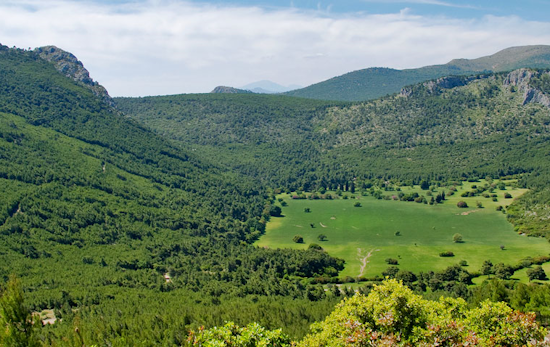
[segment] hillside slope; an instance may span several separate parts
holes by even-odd
[[[250,244],[261,233],[269,216],[268,194],[255,180],[243,178],[171,143],[122,115],[93,90],[57,70],[55,65],[39,56],[39,51],[27,51],[0,46],[0,224],[0,276],[6,280],[11,273],[17,275],[28,290],[28,302],[33,310],[51,309],[62,320],[44,333],[44,341],[61,341],[61,337],[74,335],[74,321],[84,317],[88,328],[84,333],[92,344],[103,344],[105,339],[119,338],[127,344],[134,345],[143,340],[143,333],[156,346],[179,340],[166,331],[186,332],[192,326],[222,324],[225,315],[230,314],[243,322],[264,319],[268,325],[287,328],[294,334],[304,334],[308,324],[297,324],[295,309],[303,312],[299,320],[314,321],[330,309],[330,300],[316,308],[309,302],[325,298],[321,289],[302,284],[302,278],[326,274],[336,275],[343,263],[321,252],[259,249]],[[169,328],[156,326],[158,314],[172,323]],[[262,312],[257,305],[272,307],[274,314]],[[282,303],[296,298],[292,306]],[[97,328],[109,336],[95,334]],[[104,327],[118,325],[114,331]]]
[[[120,110],[163,135],[219,163],[270,186],[293,190],[299,189],[312,190],[323,188],[362,187],[373,181],[419,182],[423,179],[435,181],[532,173],[524,177],[526,184],[542,188],[549,183],[547,154],[550,149],[549,71],[521,69],[508,73],[496,73],[466,77],[447,77],[404,88],[400,94],[362,103],[342,105],[310,101],[310,108],[304,108],[306,101],[282,96],[238,95],[221,99],[206,95],[197,95],[115,99]]]
[[[403,87],[428,80],[451,75],[469,75],[491,71],[496,72],[509,71],[523,67],[550,68],[550,46],[533,46],[513,47],[501,51],[493,55],[470,60],[466,59],[456,59],[446,64],[429,66],[413,69],[398,70],[387,68],[371,68],[355,71],[300,89],[284,93],[287,95],[299,97],[328,100],[359,101],[374,99],[385,95],[397,93]]]

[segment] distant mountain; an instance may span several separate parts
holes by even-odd
[[[249,90],[255,93],[268,94],[282,93],[301,88],[303,87],[296,85],[283,86],[268,80],[263,80],[258,82],[250,83],[240,88],[244,89]]]
[[[251,91],[247,90],[239,89],[231,87],[225,86],[219,86],[215,88],[209,93],[218,94],[243,94],[252,93]]]
[[[451,75],[471,75],[486,72],[503,72],[525,67],[538,68],[550,68],[550,46],[539,45],[537,46],[526,46],[509,48],[492,55],[471,60],[465,59],[456,59],[446,64],[428,66],[415,69],[407,69],[401,70],[376,67],[355,71],[300,89],[284,93],[288,95],[316,99],[350,101],[362,101],[374,99],[382,96],[399,92],[405,86],[422,82],[428,80]]]

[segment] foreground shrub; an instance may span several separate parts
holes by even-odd
[[[319,346],[517,346],[525,345],[540,346],[547,331],[536,324],[534,314],[527,314],[514,311],[504,303],[482,302],[478,308],[469,309],[464,299],[442,298],[437,301],[430,301],[424,299],[396,280],[388,280],[380,285],[376,285],[368,296],[358,294],[344,300],[323,322],[312,324],[312,331],[298,346],[310,347]]]
[[[206,330],[199,329],[199,332],[190,332],[188,339],[189,344],[195,346],[211,347],[218,346],[248,347],[263,346],[268,346],[279,347],[290,346],[290,338],[282,333],[281,329],[271,331],[264,328],[256,323],[252,323],[244,327],[240,327],[231,321],[222,327],[216,327]]]

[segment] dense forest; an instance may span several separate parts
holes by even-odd
[[[45,345],[166,346],[213,342],[218,335],[268,336],[281,346],[305,337],[312,322],[324,320],[343,297],[354,297],[355,291],[349,287],[327,284],[323,279],[337,279],[345,263],[314,247],[305,251],[260,248],[253,245],[274,213],[275,194],[281,191],[335,189],[363,192],[374,186],[382,190],[387,183],[414,184],[514,175],[532,191],[507,209],[509,220],[530,233],[545,236],[548,231],[548,190],[549,74],[547,70],[521,70],[510,73],[444,78],[404,88],[402,93],[365,103],[342,103],[266,95],[238,94],[186,95],[106,100],[81,82],[59,72],[54,64],[42,58],[39,50],[30,51],[0,46],[0,274],[3,280],[0,324],[29,323],[28,311],[56,316],[56,323],[39,329],[39,323],[21,329],[29,334],[1,332],[0,343],[12,338]],[[539,320],[549,316],[550,292],[548,285],[528,286],[496,279],[472,288],[470,273],[452,267],[440,273],[414,274],[399,273],[387,274],[407,285],[390,282],[375,288],[371,282],[355,288],[365,296],[391,286],[407,300],[420,301],[410,290],[423,294],[426,301],[442,296],[461,297],[466,301],[448,303],[463,310],[488,307],[484,300],[505,301],[515,309],[539,312]],[[426,324],[467,324],[453,315],[446,321],[431,321],[431,312],[445,303],[420,302],[419,311]],[[526,321],[526,332],[538,340],[541,334],[530,316],[516,316],[505,310],[506,319]],[[324,327],[318,326],[307,338],[318,343]],[[454,337],[465,342],[471,332],[486,333],[487,326]],[[398,328],[379,338],[391,341]],[[411,341],[419,335],[409,334],[400,342]],[[354,327],[349,333],[368,333]]]

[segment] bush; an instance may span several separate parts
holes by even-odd
[[[315,243],[311,243],[308,248],[309,249],[317,250],[321,251],[324,249],[321,246]]]
[[[456,232],[453,236],[453,242],[455,243],[459,243],[463,242],[463,238],[461,234],[457,233]]]
[[[362,206],[360,202],[355,202],[354,205],[354,207],[361,207]]]
[[[548,279],[546,274],[544,270],[541,266],[537,266],[535,267],[527,270],[526,272],[529,279],[529,281],[538,280],[546,280]]]
[[[300,235],[295,235],[293,238],[293,242],[298,243],[304,243],[303,237]]]
[[[506,199],[508,199],[512,198],[512,195],[511,194],[506,192],[504,195],[505,200]]]
[[[457,207],[462,208],[466,208],[468,207],[467,203],[463,201],[459,201],[457,204]]]
[[[398,260],[393,258],[389,258],[385,259],[385,261],[387,264],[394,265],[398,265]]]
[[[318,235],[317,239],[320,241],[325,241],[327,240],[327,236],[323,234],[319,234],[321,235]]]
[[[446,251],[439,253],[439,256],[442,257],[453,257],[454,255],[454,253],[450,251]]]

